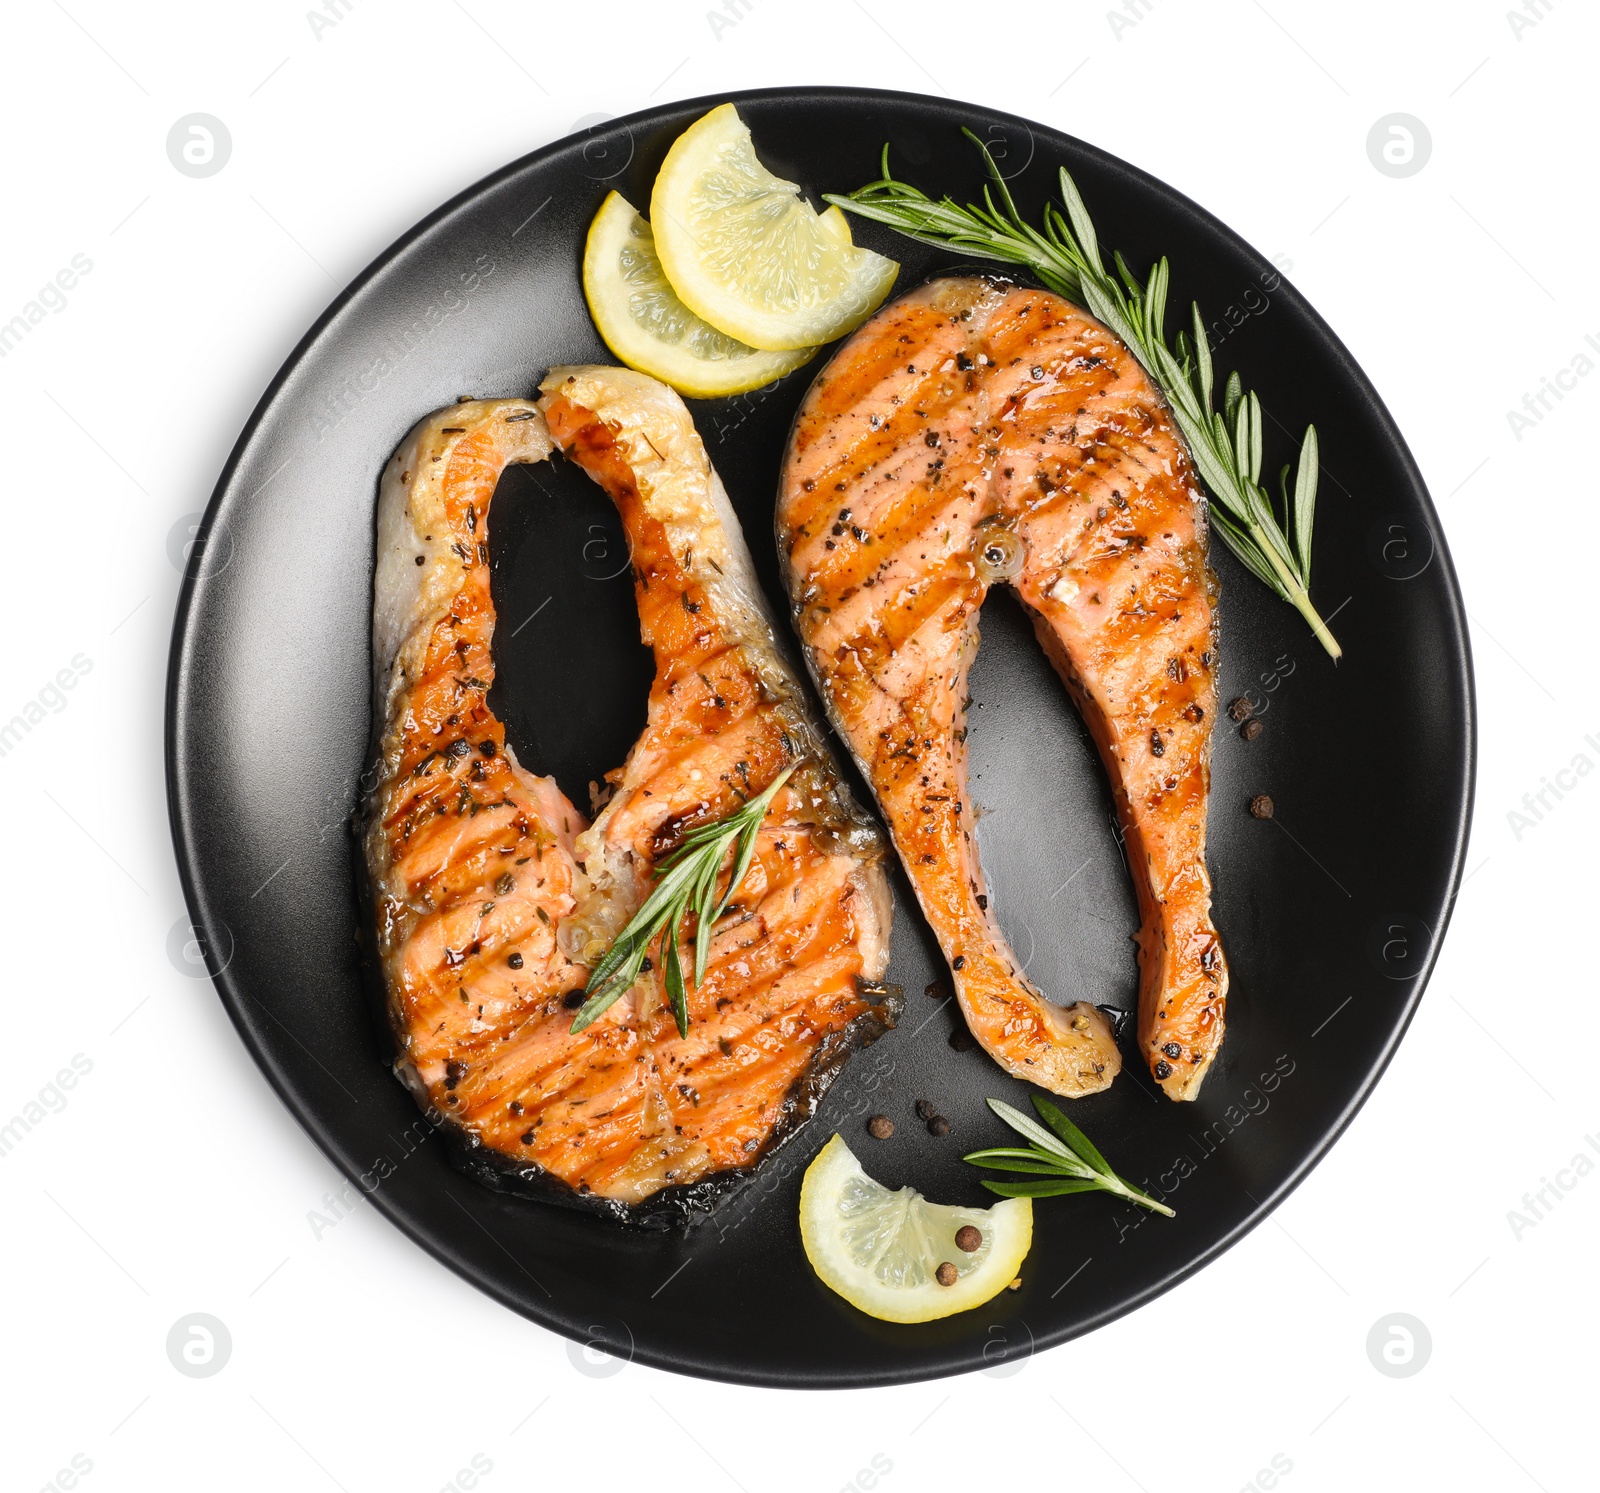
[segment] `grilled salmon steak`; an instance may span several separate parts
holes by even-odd
[[[1210,914],[1210,883],[1204,859],[1210,736],[1216,705],[1215,581],[1207,563],[1205,507],[1168,409],[1129,351],[1104,327],[1056,295],[977,278],[940,279],[891,303],[854,334],[817,379],[796,419],[782,476],[777,532],[797,628],[827,708],[874,789],[910,879],[953,973],[957,995],[974,1036],[1010,1073],[1070,1097],[1104,1089],[1121,1067],[1110,1023],[1095,1005],[1055,1006],[1028,981],[994,919],[979,866],[966,778],[966,678],[977,647],[979,611],[990,585],[1011,584],[1083,715],[1109,772],[1141,910],[1138,1044],[1155,1079],[1172,1099],[1193,1099],[1221,1041],[1228,973]]]
[[[378,764],[364,835],[380,966],[402,1081],[463,1141],[467,1168],[491,1183],[658,1225],[694,1215],[761,1162],[811,1112],[850,1050],[894,1024],[899,998],[879,983],[887,963],[890,907],[881,837],[844,788],[765,615],[740,529],[681,400],[663,385],[623,369],[574,367],[552,373],[543,400],[466,401],[421,421],[388,464],[381,483],[374,630]],[[645,731],[622,766],[606,776],[612,796],[591,823],[556,784],[522,767],[486,699],[495,675],[487,522],[497,481],[507,463],[542,461],[556,445],[571,454],[617,501],[631,547],[642,633],[657,662]],[[712,936],[706,977],[689,995],[689,1034],[682,1038],[662,993],[660,949],[630,992],[579,1033],[571,1030],[590,968],[648,895],[654,867],[693,826],[727,816],[790,767],[795,770],[768,807],[750,867]]]

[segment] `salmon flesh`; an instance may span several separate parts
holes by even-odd
[[[1170,1098],[1193,1099],[1222,1039],[1228,972],[1211,914],[1205,843],[1210,737],[1216,711],[1216,582],[1207,562],[1205,506],[1169,410],[1132,355],[1106,328],[1056,295],[979,278],[939,279],[889,304],[850,338],[816,380],[794,424],[781,481],[776,528],[797,630],[826,707],[870,783],[949,967],[972,1034],[1009,1073],[1070,1097],[1105,1089],[1121,1067],[1113,1029],[1096,1005],[1055,1006],[1027,978],[996,922],[979,866],[966,764],[966,679],[977,647],[979,610],[991,585],[1010,584],[1085,719],[1109,773],[1140,909],[1139,1052]]]
[[[363,834],[380,966],[402,1081],[463,1144],[469,1170],[492,1183],[656,1225],[695,1216],[763,1161],[811,1113],[849,1053],[895,1023],[899,996],[883,985],[891,911],[881,834],[850,797],[775,638],[735,516],[679,397],[630,370],[588,366],[552,371],[540,400],[465,401],[422,420],[396,451],[381,480],[374,628],[378,761]],[[606,775],[609,799],[591,821],[554,782],[521,766],[487,700],[495,676],[488,526],[495,486],[506,464],[543,461],[557,447],[586,469],[617,503],[629,541],[643,638],[656,658],[646,728],[621,767]],[[713,934],[705,979],[689,992],[689,1035],[681,1037],[662,990],[660,947],[631,991],[577,1035],[570,1031],[590,969],[651,891],[653,869],[694,825],[725,817],[791,767],[794,772],[769,805],[750,868]]]

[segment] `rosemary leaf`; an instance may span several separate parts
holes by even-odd
[[[1300,453],[1294,493],[1294,527],[1298,543],[1301,572],[1309,576],[1311,545],[1319,471],[1317,436],[1314,427],[1309,427]]]
[[[688,1025],[687,996],[678,950],[679,934],[678,921],[675,917],[668,927],[663,940],[664,984],[670,1007],[674,1014],[680,1035],[687,1036]]]
[[[1009,1157],[997,1152],[990,1151],[969,1154],[964,1159],[972,1164],[990,1169],[1028,1174],[1060,1177],[1064,1174],[1059,1163],[1040,1161],[1033,1158],[1030,1152],[1018,1152]]]
[[[984,1181],[984,1187],[1002,1197],[1024,1197],[1035,1198],[1067,1195],[1089,1191],[1102,1190],[1099,1181],[1062,1179],[1053,1181],[1025,1182],[1012,1183]]]
[[[1057,1106],[1043,1096],[1035,1094],[1032,1098],[1035,1109],[1047,1125],[1093,1170],[1104,1173],[1110,1173],[1112,1169],[1090,1140]]]

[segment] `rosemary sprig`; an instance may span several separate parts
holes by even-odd
[[[990,1097],[989,1107],[1005,1123],[1032,1143],[1026,1148],[992,1148],[967,1154],[963,1160],[981,1167],[1041,1176],[1042,1181],[984,1181],[983,1186],[1004,1197],[1049,1197],[1096,1190],[1108,1192],[1168,1217],[1175,1216],[1174,1210],[1118,1177],[1083,1132],[1049,1101],[1035,1094],[1032,1101],[1045,1125],[1040,1124],[1008,1104]]]
[[[656,886],[592,971],[584,992],[586,999],[569,1029],[574,1034],[582,1031],[632,987],[639,977],[650,946],[663,933],[661,953],[664,983],[681,1037],[688,1034],[687,988],[679,954],[682,919],[687,911],[695,914],[693,986],[704,980],[712,929],[732,900],[753,859],[757,837],[772,799],[795,769],[791,765],[760,794],[723,819],[702,824],[688,830],[680,847],[655,866]],[[730,845],[734,853],[730,877],[721,900],[716,900],[716,885]]]
[[[934,202],[916,187],[892,178],[885,144],[880,178],[849,195],[825,194],[829,202],[929,245],[1025,267],[1050,289],[1087,308],[1131,349],[1165,394],[1200,476],[1213,496],[1212,517],[1219,534],[1253,574],[1301,613],[1326,651],[1336,660],[1343,652],[1310,600],[1312,539],[1318,474],[1316,427],[1309,425],[1300,451],[1292,498],[1286,465],[1280,474],[1282,518],[1260,481],[1263,412],[1255,392],[1245,392],[1236,371],[1225,382],[1222,411],[1213,409],[1213,366],[1199,305],[1192,305],[1193,333],[1179,331],[1171,349],[1164,334],[1169,262],[1163,256],[1142,287],[1119,253],[1113,253],[1115,276],[1104,267],[1094,226],[1072,177],[1061,167],[1060,188],[1065,210],[1047,203],[1042,232],[1023,219],[987,146],[972,130],[963,130],[981,153],[993,185],[984,188],[983,205],[960,206],[948,196]]]

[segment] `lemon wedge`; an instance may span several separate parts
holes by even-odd
[[[583,286],[591,315],[607,346],[625,365],[665,382],[685,395],[702,398],[724,397],[760,388],[798,367],[815,355],[815,346],[780,352],[758,351],[717,330],[690,311],[675,294],[662,270],[649,223],[615,190],[608,195],[589,229],[583,265]]]
[[[886,298],[900,267],[893,261],[853,244],[843,214],[835,207],[820,215],[802,198],[798,187],[773,175],[757,159],[749,130],[732,104],[723,104],[698,120],[671,147],[654,184],[649,214],[661,263],[674,290],[694,313],[724,333],[756,348],[776,351],[821,345],[857,327]]]
[[[800,1200],[801,1235],[806,1254],[821,1281],[853,1305],[879,1320],[907,1323],[928,1321],[978,1307],[1011,1284],[1032,1243],[1032,1199],[1007,1199],[988,1209],[932,1204],[909,1186],[893,1192],[870,1178],[842,1138],[836,1133],[806,1170]],[[981,1238],[970,1251],[959,1247],[955,1235],[965,1227],[975,1228]]]

